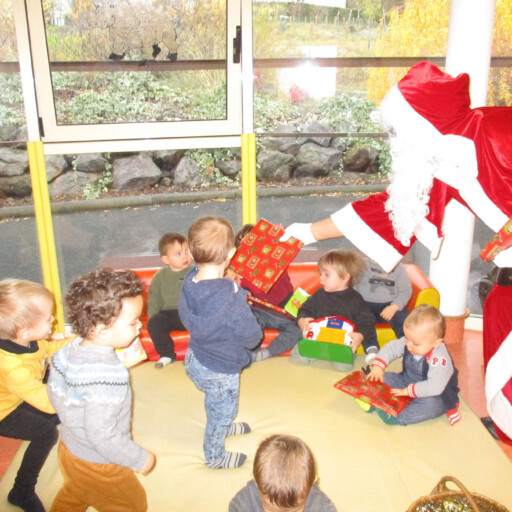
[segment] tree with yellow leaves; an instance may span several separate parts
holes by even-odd
[[[431,0],[427,2],[420,0],[406,0],[403,7],[394,7],[389,14],[388,30],[382,32],[377,44],[376,55],[380,57],[389,56],[422,56],[426,57],[445,56],[448,30],[450,0]],[[492,56],[510,56],[512,45],[512,0],[497,0],[496,7],[493,49]],[[405,75],[407,68],[377,68],[370,71],[368,84],[367,95],[369,99],[379,102],[391,87]],[[497,68],[492,70],[489,85],[489,105],[510,105],[512,98],[512,71],[508,68]]]

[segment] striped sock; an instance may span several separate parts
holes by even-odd
[[[246,434],[252,431],[249,425],[245,422],[234,422],[236,423],[232,423],[227,433],[227,436],[243,434]]]
[[[205,464],[210,468],[215,469],[232,469],[240,467],[243,465],[247,458],[246,454],[235,452],[227,452],[226,450],[224,458],[219,461],[214,462]]]

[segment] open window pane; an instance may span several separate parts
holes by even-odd
[[[61,142],[182,137],[211,135],[233,135],[241,132],[240,89],[240,64],[233,58],[236,27],[239,22],[240,3],[227,0],[209,0],[137,1],[121,0],[114,2],[104,0],[76,2],[28,0],[32,5],[28,11],[36,84],[38,103],[43,125],[45,142]]]

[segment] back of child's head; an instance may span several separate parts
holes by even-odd
[[[245,224],[237,233],[235,237],[235,247],[237,248],[240,246],[243,239],[250,231],[254,226],[254,224]]]
[[[255,456],[253,467],[254,478],[263,500],[268,502],[284,511],[295,508],[305,502],[316,479],[316,465],[314,457],[306,443],[299,438],[287,435],[272,435],[264,440],[259,446]]]
[[[438,309],[430,305],[423,304],[418,306],[417,306],[409,313],[404,322],[404,328],[414,330],[427,330],[432,333],[438,339],[444,338],[446,331],[446,319]]]
[[[352,249],[339,249],[335,250],[331,250],[321,256],[318,262],[318,267],[320,271],[327,266],[331,266],[339,276],[343,278],[348,273],[350,276],[349,286],[353,286],[357,284],[366,269],[366,265],[363,259],[358,252]]]
[[[40,320],[43,313],[41,309],[42,302],[46,300],[53,302],[54,298],[52,292],[41,284],[25,280],[15,279],[5,279],[0,282],[0,338],[5,339],[15,339],[19,330],[30,327]]]
[[[221,264],[226,261],[235,246],[235,237],[233,229],[231,225],[225,218],[221,217],[206,216],[199,219],[190,227],[188,234],[189,251],[197,264]]]
[[[119,317],[125,299],[137,297],[142,294],[143,285],[140,279],[131,270],[117,271],[107,268],[99,268],[75,279],[71,285],[66,296],[67,316],[75,332],[86,339],[97,325],[102,324],[108,327]]]
[[[179,233],[172,232],[164,234],[160,239],[158,245],[160,256],[164,256],[167,252],[169,247],[176,243],[181,246],[187,242],[187,238],[183,235]]]

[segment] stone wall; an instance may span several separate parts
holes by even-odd
[[[81,195],[86,185],[95,186],[107,168],[111,168],[113,181],[108,188],[117,191],[133,191],[161,186],[179,185],[185,188],[200,186],[204,178],[198,163],[185,156],[185,150],[164,150],[142,153],[123,153],[111,154],[109,158],[97,153],[74,155],[51,155],[45,157],[50,198]],[[312,179],[336,175],[342,170],[347,172],[376,173],[378,169],[378,152],[372,148],[361,148],[346,150],[344,139],[322,135],[334,132],[333,128],[314,120],[303,127],[291,125],[276,126],[275,136],[258,138],[257,164],[257,180],[282,183],[292,179]],[[0,197],[22,198],[31,195],[31,184],[25,142],[27,133],[22,129],[15,134],[20,142],[16,145],[0,148]],[[214,165],[222,175],[230,179],[236,179],[241,169],[240,148],[231,148],[232,159],[215,160]]]

